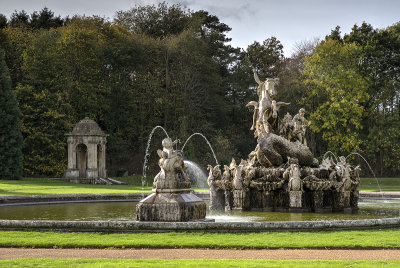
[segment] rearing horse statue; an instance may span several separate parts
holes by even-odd
[[[278,113],[280,106],[286,106],[291,103],[279,102],[274,101],[275,94],[276,96],[275,85],[279,83],[279,78],[267,78],[263,83],[259,78],[257,74],[255,69],[253,69],[254,77],[255,80],[258,84],[257,93],[259,98],[259,102],[253,101],[249,102],[246,106],[254,106],[253,121],[252,128],[251,126],[250,130],[255,130],[255,136],[258,137],[264,134],[272,133],[272,126],[277,124]],[[269,120],[273,117],[273,121],[270,124]]]

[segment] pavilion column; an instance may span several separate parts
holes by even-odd
[[[76,157],[75,144],[72,137],[68,137],[68,141],[67,139],[68,145],[68,169],[75,169],[76,167]]]
[[[87,177],[90,178],[96,178],[98,177],[97,160],[97,143],[91,142],[90,141],[87,145]]]

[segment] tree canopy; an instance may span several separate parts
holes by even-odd
[[[140,173],[148,135],[155,125],[161,125],[167,129],[171,137],[184,141],[192,133],[201,132],[210,140],[221,164],[227,164],[233,157],[244,158],[254,149],[255,141],[251,130],[251,111],[245,106],[249,101],[258,100],[252,68],[256,69],[260,79],[280,77],[277,99],[292,104],[282,109],[282,117],[287,111],[293,115],[302,107],[306,107],[306,117],[311,120],[310,146],[317,157],[329,150],[344,155],[353,152],[361,152],[371,160],[373,167],[383,175],[397,174],[400,169],[400,136],[399,79],[400,23],[381,29],[375,29],[369,24],[355,25],[349,34],[342,35],[338,26],[322,41],[300,44],[296,53],[290,57],[284,57],[282,43],[275,37],[266,37],[262,43],[256,41],[244,49],[232,47],[227,36],[231,28],[206,10],[192,11],[178,5],[159,4],[155,5],[135,6],[128,11],[118,11],[113,21],[98,17],[75,16],[62,18],[46,8],[31,14],[16,11],[8,18],[0,14],[0,45],[4,50],[11,81],[1,72],[2,78],[19,101],[12,104],[21,111],[21,128],[23,136],[24,175],[60,176],[66,168],[66,136],[77,122],[87,116],[97,121],[101,128],[109,135],[107,147],[107,165],[111,175],[116,174],[119,169],[126,169],[133,173]],[[185,159],[197,161],[202,165],[215,162],[205,142],[195,138],[184,148]],[[157,148],[162,137],[156,134],[153,147]],[[151,162],[156,169],[156,155]]]

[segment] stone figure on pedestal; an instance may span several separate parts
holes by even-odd
[[[206,215],[206,204],[200,198],[193,194],[191,188],[190,180],[187,175],[182,155],[172,147],[178,142],[176,141],[172,142],[171,138],[167,138],[162,141],[163,149],[157,151],[160,158],[159,162],[160,172],[156,175],[154,180],[152,194],[139,202],[136,206],[137,221],[164,221],[168,222],[181,221],[185,221],[204,220]]]

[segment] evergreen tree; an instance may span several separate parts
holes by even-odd
[[[0,179],[19,179],[22,175],[22,162],[23,158],[22,153],[22,137],[20,125],[20,112],[17,101],[11,89],[11,81],[8,69],[4,59],[5,55],[4,51],[0,48]]]

